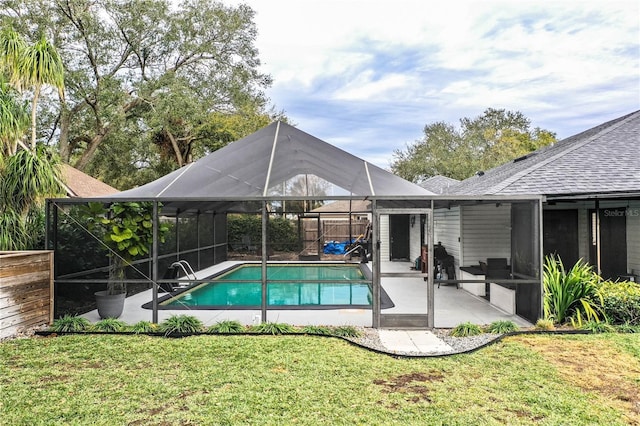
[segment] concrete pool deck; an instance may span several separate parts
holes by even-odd
[[[528,327],[532,324],[517,315],[510,315],[491,305],[485,300],[456,287],[443,285],[434,289],[435,298],[434,307],[435,328],[452,328],[461,323],[466,322],[482,325],[498,320],[510,320],[522,327]],[[364,327],[371,327],[372,319],[371,309],[348,309],[292,310],[267,310],[267,321],[287,323],[294,325],[350,325]],[[389,277],[382,277],[382,286],[396,305],[392,308],[383,310],[383,313],[426,313],[426,286],[421,273],[415,271],[415,276]],[[381,329],[377,331],[382,345],[391,352],[442,353],[451,351],[451,347],[428,330],[392,330]],[[236,320],[246,325],[257,324],[261,320],[261,309],[235,310],[203,310],[193,309],[167,310],[163,309],[158,311],[158,321],[161,322],[172,315],[181,314],[193,315],[201,320],[207,327],[223,320]],[[152,290],[148,290],[126,298],[123,314],[120,319],[131,325],[143,320],[150,321],[152,317],[152,311],[141,307],[152,299]],[[228,261],[197,272],[195,277],[202,279],[244,262]],[[384,264],[384,271],[409,272],[412,265],[408,262],[390,262]],[[82,315],[93,323],[100,319],[96,310]]]

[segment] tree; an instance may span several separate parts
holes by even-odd
[[[19,61],[26,46],[24,40],[9,26],[3,26],[0,30],[0,144],[0,153],[9,156],[17,152],[18,145],[28,125],[28,116],[26,107],[18,99],[18,95],[11,83],[18,80],[17,74]]]
[[[107,249],[112,260],[111,264],[107,294],[112,295],[126,292],[126,267],[131,265],[133,260],[148,255],[154,241],[153,214],[153,202],[129,202],[113,203],[108,206],[95,202],[91,202],[80,206],[81,215],[88,225],[88,230],[102,237],[102,241]],[[158,242],[163,243],[169,228],[166,224],[160,223],[157,232]]]
[[[461,180],[468,178],[477,172],[487,170],[526,154],[556,141],[555,133],[537,127],[530,129],[530,121],[522,113],[490,108],[477,118],[461,118],[459,129],[448,123],[438,122],[426,125],[424,129],[424,137],[412,144],[407,144],[406,149],[394,151],[391,168],[394,173],[410,181],[418,182],[436,175],[441,175]]]
[[[52,85],[58,89],[60,97],[63,98],[64,78],[64,71],[61,58],[56,49],[42,34],[34,44],[27,44],[17,32],[10,26],[4,26],[0,35],[0,45],[2,57],[0,61],[0,69],[7,73],[11,84],[20,91],[33,87],[31,114],[31,142],[30,147],[33,152],[36,146],[36,125],[37,107],[43,85]]]
[[[44,234],[43,205],[45,198],[59,195],[64,192],[60,184],[61,176],[56,155],[43,145],[38,145],[35,151],[21,149],[12,156],[4,157],[0,155],[0,250],[21,250],[42,247],[42,238]]]
[[[53,45],[42,35],[34,45],[28,45],[23,51],[16,64],[17,69],[14,75],[20,87],[33,87],[33,91],[31,111],[31,150],[35,150],[37,138],[36,135],[36,119],[38,102],[43,84],[51,85],[58,89],[59,97],[64,99],[64,71],[61,58]]]
[[[34,248],[40,245],[44,230],[43,221],[43,202],[45,197],[59,195],[62,190],[57,158],[44,146],[35,144],[35,135],[37,98],[43,84],[61,83],[50,76],[56,74],[50,70],[60,64],[52,64],[51,57],[55,55],[55,49],[42,37],[33,45],[26,44],[11,27],[3,27],[0,31],[0,46],[2,50],[0,58],[0,145],[0,250],[16,250]],[[21,89],[25,86],[33,86],[34,90],[32,101],[32,144],[28,148],[22,141],[28,127],[28,116],[26,106],[20,102],[18,93],[14,88]]]
[[[17,94],[0,73],[0,158],[4,156],[8,157],[17,153],[18,145],[22,143],[21,139],[24,135],[29,125],[29,116],[26,104],[19,102]]]
[[[270,85],[271,79],[257,70],[260,64],[254,44],[256,31],[253,21],[254,12],[245,4],[235,7],[205,0],[137,0],[128,2],[115,0],[76,1],[34,0],[0,0],[5,15],[10,16],[25,34],[33,27],[45,28],[59,47],[65,67],[66,100],[58,114],[52,114],[53,122],[47,123],[51,133],[57,134],[59,151],[63,160],[82,170],[98,171],[100,176],[115,169],[126,175],[144,173],[156,167],[165,170],[187,163],[206,150],[206,130],[213,113],[232,115],[248,110],[268,117],[263,89]],[[103,167],[100,157],[110,157],[109,167]]]

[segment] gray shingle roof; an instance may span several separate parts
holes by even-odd
[[[371,202],[368,200],[359,200],[339,200],[331,202],[315,209],[311,210],[311,212],[355,212],[368,212],[371,208]]]
[[[553,196],[566,195],[640,192],[640,110],[600,125],[536,151],[523,158],[512,161],[485,172],[484,175],[468,178],[453,188],[450,193],[462,195],[480,195],[539,194]]]
[[[420,186],[436,194],[445,194],[449,193],[452,189],[454,187],[460,183],[460,181],[452,178],[440,175],[429,177],[429,178],[419,183]]]

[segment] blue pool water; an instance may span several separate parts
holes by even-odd
[[[358,264],[269,264],[267,268],[267,305],[272,306],[292,307],[333,306],[370,306],[371,294],[370,287]],[[213,278],[211,282],[199,285],[161,303],[163,307],[203,307],[212,308],[246,307],[260,308],[262,295],[261,274],[261,265],[243,265]]]

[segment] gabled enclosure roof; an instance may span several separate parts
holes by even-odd
[[[344,196],[401,196],[432,195],[431,192],[283,122],[277,121],[260,130],[148,184],[118,194],[113,197],[144,200],[159,199],[192,199],[209,200],[231,198],[236,199],[241,198],[254,200],[268,197],[284,182],[301,175],[314,175],[344,190]]]

